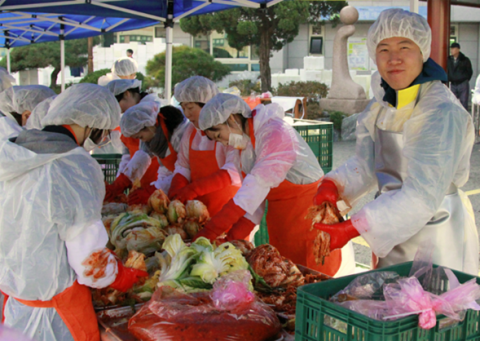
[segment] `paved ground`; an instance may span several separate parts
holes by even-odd
[[[470,199],[475,212],[475,217],[478,229],[480,222],[480,144],[476,144],[473,149],[471,159],[471,166],[470,179],[462,189],[462,190],[466,192]],[[335,142],[333,148],[333,168],[340,166],[342,164],[355,153],[355,141],[340,142]],[[356,262],[361,264],[370,265],[371,259],[371,253],[367,243],[361,238],[356,238],[354,241],[354,245],[356,256]],[[373,200],[374,193],[371,193],[361,200],[357,206],[352,211],[353,214],[370,201]]]

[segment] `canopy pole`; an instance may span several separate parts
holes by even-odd
[[[167,10],[167,21],[165,22],[166,34],[166,53],[165,64],[166,62],[165,69],[165,83],[164,96],[167,102],[167,104],[171,104],[172,88],[172,59],[173,29],[174,24],[173,19],[173,5],[174,5],[173,1],[169,0]]]
[[[65,89],[65,49],[64,30],[64,24],[61,24],[60,37],[61,66],[61,91],[62,93]]]
[[[7,54],[6,52],[7,60],[7,70],[10,75],[11,72],[11,68],[10,51],[10,47],[7,47]]]
[[[427,0],[427,14],[428,22],[432,31],[432,40],[430,57],[446,71],[447,71],[447,61],[449,54],[450,24],[450,0]]]
[[[8,38],[6,38],[5,44],[7,48],[7,54],[6,52],[7,58],[7,71],[10,75],[11,71],[11,67],[10,52],[10,39]],[[7,29],[4,33],[5,37],[9,37],[9,32]]]
[[[410,0],[410,12],[419,13],[419,0]]]

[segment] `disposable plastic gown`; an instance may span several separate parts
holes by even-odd
[[[377,71],[372,78],[372,87],[376,96],[358,117],[356,151],[355,155],[342,166],[326,175],[338,185],[342,198],[352,207],[366,194],[376,188],[377,184],[374,155],[375,125],[378,116],[377,126],[383,130],[402,132],[404,143],[403,156],[408,159],[407,176],[401,189],[387,192],[378,199],[367,204],[357,213],[352,216],[352,223],[369,244],[375,254],[380,257],[385,257],[394,246],[404,242],[417,233],[432,218],[439,207],[450,184],[454,183],[459,189],[468,181],[470,166],[470,156],[474,140],[474,134],[471,116],[466,112],[452,93],[438,80],[421,85],[418,101],[413,110],[407,114],[400,112],[383,101],[384,91],[380,84],[380,76]],[[466,240],[476,244],[478,237],[466,236]],[[465,231],[476,231],[475,226],[467,226]]]
[[[475,104],[480,105],[480,73],[476,80],[476,84],[473,95],[472,96],[472,103]]]
[[[35,107],[27,121],[26,128],[27,129],[36,129],[41,130],[45,127],[41,124],[41,121],[46,115],[50,107],[51,102],[57,97],[53,96],[44,100]]]
[[[68,261],[66,243],[78,237],[101,219],[101,207],[105,192],[102,172],[98,163],[81,147],[58,153],[37,153],[2,138],[0,144],[0,236],[0,290],[11,296],[27,300],[49,300],[72,285],[77,277]],[[30,337],[35,337],[36,341],[72,340],[70,333],[60,317],[53,308],[34,308],[26,306],[13,299],[9,299],[5,314],[7,323],[17,329],[22,330]]]
[[[276,104],[271,104],[267,106],[259,105],[255,108],[256,114],[253,119],[256,144],[254,149],[250,140],[245,150],[241,151],[241,170],[247,175],[241,187],[234,198],[235,203],[249,214],[254,215],[256,210],[260,207],[271,189],[278,187],[285,179],[294,184],[310,184],[319,180],[324,174],[314,154],[303,138],[297,133],[295,129],[282,120],[284,113],[282,108]]]

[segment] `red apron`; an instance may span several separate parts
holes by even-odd
[[[91,293],[89,288],[75,281],[73,285],[54,297],[49,301],[29,301],[16,298],[19,302],[30,307],[41,308],[54,308],[67,326],[75,341],[100,341],[100,336],[97,319],[93,307]]]
[[[194,129],[190,137],[189,159],[191,172],[191,180],[192,182],[198,179],[206,177],[220,170],[216,157],[216,149],[218,142],[216,142],[213,150],[207,151],[193,150],[191,146],[194,138],[198,131]],[[195,199],[200,201],[206,205],[210,215],[212,217],[218,213],[228,201],[234,197],[239,188],[235,186],[230,186],[197,198]]]
[[[177,158],[177,153],[174,149],[170,141],[169,133],[164,121],[164,117],[160,115],[159,114],[160,125],[164,134],[168,139],[168,147],[170,151],[170,155],[169,155],[162,159],[160,159],[162,163],[166,168],[172,172],[174,171]]]
[[[151,183],[157,180],[159,164],[157,158],[153,156],[151,164],[144,175],[141,180],[141,188],[149,187]],[[135,152],[139,150],[140,140],[130,137],[126,137],[123,135],[121,135],[121,140],[129,151],[131,159],[135,153]]]
[[[267,224],[270,244],[276,247],[279,251],[281,255],[291,260],[296,264],[300,264],[321,272],[331,276],[335,275],[340,267],[342,259],[341,254],[341,250],[334,250],[325,260],[324,264],[317,265],[314,258],[313,247],[313,242],[316,235],[316,230],[310,231],[311,227],[311,221],[305,219],[312,204],[312,198],[315,196],[320,180],[311,184],[301,185],[294,184],[285,179],[278,187],[272,188],[266,198],[268,201]],[[253,118],[248,119],[249,124],[250,136],[253,147],[255,148],[255,142]]]

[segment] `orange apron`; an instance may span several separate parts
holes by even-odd
[[[2,319],[0,323],[3,324],[5,319],[5,309],[7,301],[9,298],[9,296],[4,293],[1,290],[0,293],[2,293],[4,297],[3,299],[2,314]]]
[[[324,265],[321,264],[317,265],[314,258],[313,249],[313,242],[316,235],[316,230],[310,231],[311,227],[311,221],[305,219],[312,204],[312,198],[315,196],[320,180],[310,184],[302,185],[294,184],[285,179],[278,187],[272,188],[266,198],[268,201],[268,211],[266,217],[270,244],[276,247],[279,251],[281,255],[291,260],[296,264],[300,264],[328,275],[333,276],[339,269],[342,261],[341,250],[334,250],[325,260]],[[248,119],[251,142],[255,149],[255,142],[253,118],[254,114]]]
[[[192,182],[198,179],[206,177],[220,170],[216,157],[216,150],[218,142],[215,142],[215,146],[213,150],[209,151],[192,150],[192,142],[197,133],[197,129],[194,129],[190,137],[189,158],[191,173],[191,180]],[[230,186],[197,198],[195,199],[202,202],[206,205],[210,215],[212,217],[218,213],[228,201],[234,197],[239,188],[235,186]]]
[[[130,157],[133,157],[134,153],[139,150],[140,141],[131,137],[126,137],[122,134],[120,138],[122,142],[129,151]]]
[[[16,298],[19,302],[30,307],[41,308],[54,308],[67,326],[75,341],[100,341],[100,336],[97,319],[94,311],[90,289],[83,285],[81,286],[76,280],[73,285],[54,297],[49,301],[34,301],[24,300]]]
[[[170,155],[169,155],[162,159],[160,159],[162,164],[169,170],[172,172],[174,171],[177,158],[177,153],[174,149],[170,141],[169,133],[167,128],[165,124],[163,115],[159,115],[160,123],[163,132],[166,137],[167,137],[168,141],[168,147],[170,151]]]

